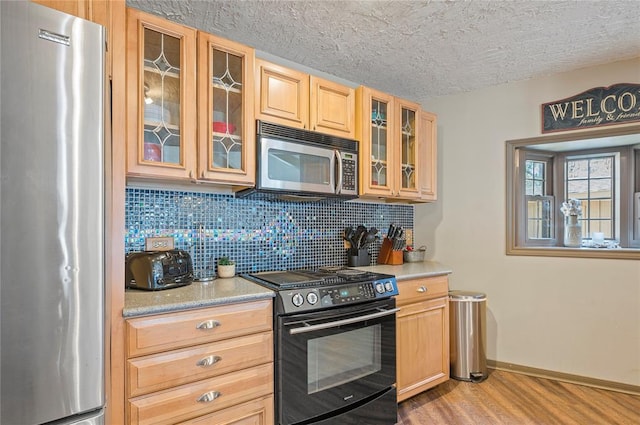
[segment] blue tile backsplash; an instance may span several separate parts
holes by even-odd
[[[215,263],[219,257],[227,256],[236,261],[236,272],[241,273],[315,267],[347,264],[347,254],[342,241],[344,227],[361,225],[378,228],[380,236],[384,236],[391,222],[413,230],[414,210],[413,205],[361,203],[329,199],[313,202],[293,202],[277,200],[236,199],[233,195],[149,189],[126,188],[126,224],[125,249],[127,253],[144,250],[145,238],[153,236],[172,236],[175,241],[175,247],[189,252],[192,257],[196,277],[215,276]],[[371,263],[375,265],[380,246],[380,240],[369,247]]]

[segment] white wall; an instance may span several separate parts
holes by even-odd
[[[439,199],[436,204],[415,206],[416,244],[427,244],[430,257],[451,267],[454,271],[449,280],[452,288],[485,292],[488,297],[488,358],[504,362],[640,386],[640,261],[505,256],[505,140],[541,136],[540,104],[571,96],[594,87],[640,82],[640,58],[532,80],[508,84],[459,95],[422,100],[423,109],[438,113],[439,182]]]

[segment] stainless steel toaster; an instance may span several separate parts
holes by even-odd
[[[126,266],[125,287],[132,288],[147,290],[162,290],[191,284],[193,280],[193,269],[191,257],[189,253],[183,250],[177,250],[159,251],[151,251],[135,252],[131,253],[126,256]]]

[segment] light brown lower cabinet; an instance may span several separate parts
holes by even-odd
[[[449,323],[448,280],[447,276],[432,277],[407,280],[398,282],[399,292],[397,299],[397,306],[401,309],[397,314],[397,380],[398,402],[402,401],[448,380],[449,376]]]
[[[196,419],[180,423],[180,425],[253,425],[272,424],[274,415],[274,401],[273,396],[268,396],[245,403],[240,404]]]
[[[231,304],[202,309],[127,319],[126,332],[128,350],[127,367],[127,423],[134,425],[162,425],[185,424],[213,425],[234,424],[273,425],[273,344],[271,299],[246,303]]]

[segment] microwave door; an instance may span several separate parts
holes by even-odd
[[[259,188],[264,189],[334,194],[336,189],[335,178],[336,157],[333,149],[327,149],[304,144],[269,138],[261,138],[261,143]]]

